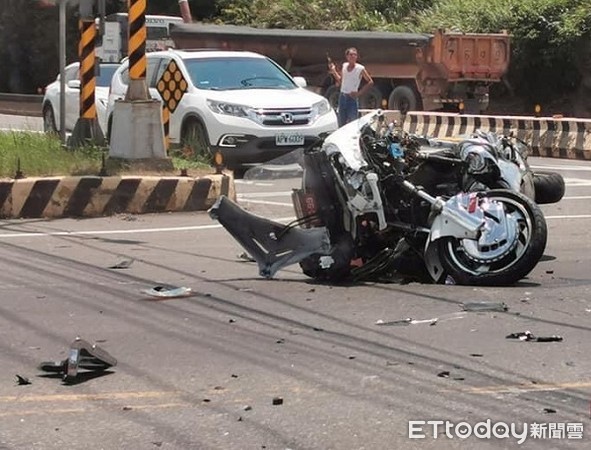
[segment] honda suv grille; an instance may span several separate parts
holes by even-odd
[[[301,108],[297,109],[265,109],[259,112],[262,118],[263,125],[270,126],[281,126],[302,125],[306,125],[310,123],[311,113],[311,108]]]

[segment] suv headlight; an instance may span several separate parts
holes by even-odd
[[[312,121],[316,120],[319,117],[323,115],[328,113],[331,109],[330,102],[326,99],[324,99],[312,105],[312,118],[311,116]]]
[[[262,123],[262,119],[260,115],[257,110],[249,106],[213,100],[207,100],[208,106],[214,113],[246,118],[258,123]]]

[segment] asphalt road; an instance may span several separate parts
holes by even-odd
[[[534,165],[560,171],[567,179],[567,194],[559,204],[543,206],[550,230],[545,256],[529,276],[513,288],[481,288],[419,284],[370,284],[339,286],[316,284],[293,266],[279,272],[274,280],[260,279],[256,265],[241,258],[238,244],[203,212],[84,219],[0,221],[0,449],[413,449],[588,448],[591,429],[590,292],[591,245],[587,231],[591,225],[591,163],[533,158]],[[59,377],[48,376],[36,368],[41,361],[63,361],[76,335],[96,344],[118,360],[118,364],[101,376],[92,373],[81,376],[76,384],[64,385]],[[237,182],[240,203],[258,214],[286,221],[293,216],[289,193],[298,181]],[[458,438],[453,427],[463,421],[471,426],[490,419],[499,438]],[[192,288],[191,297],[160,300],[141,292],[163,284]],[[450,420],[449,436],[435,436],[427,425],[411,431],[424,439],[409,439],[409,421]],[[528,330],[539,336],[561,335],[563,342],[536,343],[505,339],[506,334]],[[462,312],[463,302],[506,302],[508,312]],[[436,325],[378,326],[375,322],[440,318]],[[527,429],[528,438],[522,445],[501,423]],[[545,427],[546,439],[534,438],[528,433]],[[108,268],[126,260],[134,260],[126,270]],[[29,378],[31,385],[17,385],[15,374]],[[576,439],[578,428],[583,423],[583,439]]]

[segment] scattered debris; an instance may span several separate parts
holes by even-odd
[[[208,398],[204,398],[202,401],[205,403],[208,403],[212,401]]]
[[[281,344],[285,343],[285,339],[283,338],[281,338],[277,340],[276,341],[277,344]]]
[[[432,326],[436,325],[437,323],[449,320],[459,319],[465,317],[466,313],[464,311],[457,313],[452,313],[444,314],[436,318],[424,319],[416,319],[408,318],[397,320],[391,321],[377,320],[374,325],[383,326],[404,326],[420,324],[428,324]]]
[[[243,252],[236,257],[239,257],[237,258],[246,262],[256,262],[256,260],[251,256],[245,252]]]
[[[142,290],[141,292],[150,296],[160,298],[173,298],[186,297],[192,295],[192,291],[191,288],[185,287],[163,286],[156,286],[151,289]]]
[[[107,352],[96,345],[92,345],[78,336],[70,346],[68,358],[60,362],[43,362],[39,365],[39,369],[46,372],[54,373],[63,375],[63,381],[66,383],[71,383],[75,381],[79,375],[79,369],[83,369],[93,372],[103,372],[117,364],[117,360]]]
[[[523,341],[546,342],[559,342],[563,341],[563,337],[557,335],[547,336],[543,336],[537,337],[529,331],[522,332],[512,333],[506,336],[507,339],[517,339]]]
[[[18,385],[29,385],[33,383],[29,380],[29,378],[16,374],[17,382]]]
[[[471,353],[470,356],[475,357],[482,357],[485,355],[478,353]]]
[[[283,398],[281,397],[274,397],[272,400],[272,405],[282,405],[283,403]]]
[[[238,378],[238,375],[236,374],[231,374],[231,378]]]
[[[417,324],[422,324],[429,323],[430,325],[434,325],[438,322],[438,318],[419,320],[414,319],[409,318],[398,320],[386,322],[382,320],[375,321],[375,325],[384,326],[405,326]]]
[[[508,306],[503,302],[471,302],[469,303],[463,303],[462,306],[464,311],[477,312],[485,312],[489,311],[502,312],[508,311]]]
[[[555,409],[551,408],[544,408],[543,411],[544,413],[549,414],[553,414],[557,412]]]
[[[248,405],[245,405],[243,408],[244,411],[248,411],[252,410],[252,406]]]
[[[125,259],[121,261],[112,266],[108,267],[110,269],[126,269],[130,267],[134,261],[134,259]]]
[[[347,357],[349,358],[347,359],[352,360],[356,358],[356,356],[351,355]]]
[[[122,408],[123,411],[128,411],[132,410],[132,407],[128,406],[125,406],[123,407]]]
[[[449,378],[450,376],[450,372],[448,371],[443,371],[439,373],[438,372],[437,376],[443,378]]]
[[[554,272],[554,270],[546,270],[546,274],[553,274]]]

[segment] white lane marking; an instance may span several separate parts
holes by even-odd
[[[574,187],[578,187],[591,186],[591,180],[572,178],[567,178],[569,179],[565,179],[565,185]]]
[[[291,196],[292,192],[290,191],[282,191],[278,192],[266,192],[244,193],[239,193],[236,197],[240,199],[243,198],[263,198],[281,196]]]
[[[286,203],[269,201],[261,200],[252,200],[245,198],[239,198],[239,202],[244,203],[261,204],[277,206],[282,206],[293,207],[293,203]]]
[[[591,171],[591,166],[553,166],[547,165],[549,166],[543,166],[534,165],[530,166],[532,169],[549,170],[558,170],[579,171]]]
[[[586,219],[591,218],[591,215],[561,215],[559,216],[545,216],[546,221],[547,220],[558,219]]]
[[[106,235],[121,234],[146,233],[171,232],[188,231],[194,231],[223,228],[221,224],[214,224],[212,225],[205,225],[177,227],[140,229],[118,230],[105,230],[83,231],[67,231],[45,232],[32,232],[28,233],[24,232],[18,233],[6,233],[0,234],[0,238],[12,238],[35,237],[64,236]],[[268,219],[279,222],[289,222],[295,220],[295,217],[291,216],[290,217],[274,218]]]
[[[223,228],[220,224],[214,224],[212,225],[204,225],[180,227],[156,228],[140,229],[118,230],[104,230],[82,231],[58,231],[54,232],[6,233],[0,234],[0,238],[6,239],[13,238],[43,237],[64,236],[81,236],[127,234],[168,232],[195,231]],[[558,215],[554,216],[545,216],[546,220],[563,219],[590,219],[591,215]],[[280,222],[290,222],[297,219],[291,215],[290,217],[270,218],[269,220]]]
[[[591,196],[570,196],[566,197],[564,197],[560,200],[578,200],[591,199]]]

